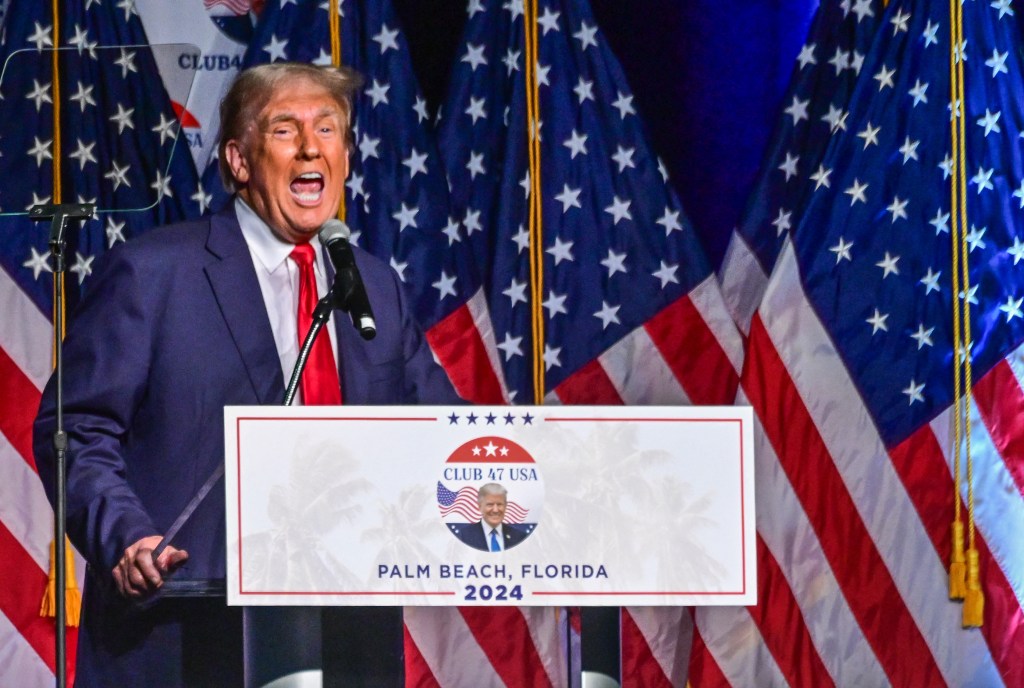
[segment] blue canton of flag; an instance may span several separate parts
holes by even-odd
[[[736,322],[746,332],[778,254],[791,228],[796,226],[811,192],[831,183],[828,172],[819,165],[831,139],[846,128],[844,118],[852,91],[861,73],[865,57],[878,33],[883,3],[879,0],[826,0],[818,8],[807,39],[798,56],[782,111],[762,166],[740,223],[732,237],[720,271],[723,295]],[[877,145],[873,128],[860,135],[864,146]],[[892,79],[893,74],[884,69],[872,76],[882,85]]]
[[[0,172],[5,182],[0,192],[0,295],[5,324],[0,329],[0,496],[0,532],[3,548],[0,576],[6,586],[0,610],[6,620],[0,632],[0,685],[52,685],[55,666],[53,620],[38,615],[46,584],[53,527],[52,513],[35,470],[31,447],[31,423],[51,369],[52,286],[47,223],[30,222],[24,215],[31,205],[54,202],[54,162],[60,155],[62,202],[93,202],[102,212],[83,224],[70,224],[66,233],[67,293],[72,306],[102,253],[151,226],[197,214],[195,169],[185,146],[176,146],[177,119],[159,77],[132,0],[113,2],[61,3],[61,37],[55,41],[49,3],[13,0],[6,2],[2,35],[4,72],[0,81]],[[73,668],[76,635],[70,629],[68,660]],[[54,48],[59,49],[59,94],[52,61]],[[55,131],[54,107],[59,97],[61,129]],[[80,558],[75,570],[85,572]]]
[[[459,219],[485,280],[483,286],[507,398],[519,402],[533,401],[531,308],[542,307],[545,327],[543,350],[547,399],[567,402],[646,403],[687,400],[730,402],[736,385],[740,347],[707,262],[662,166],[650,150],[629,87],[585,2],[538,2],[540,182],[543,206],[543,303],[531,304],[527,208],[532,186],[528,166],[523,1],[501,3],[470,2],[468,21],[439,126],[439,140],[451,191],[453,214]],[[687,368],[703,355],[704,371]]]
[[[419,95],[408,50],[389,2],[341,1],[341,63],[359,72],[367,81],[354,99],[353,130],[357,146],[350,153],[351,171],[346,186],[346,221],[353,230],[352,241],[389,263],[409,289],[417,318],[427,329],[462,304],[460,286],[471,281],[468,261],[449,246],[455,241],[447,221],[447,190],[433,139],[425,124],[427,120],[426,101]],[[244,66],[284,60],[331,64],[329,14],[327,3],[289,2],[267,4],[243,61]]]

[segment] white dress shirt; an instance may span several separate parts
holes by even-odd
[[[485,540],[488,551],[491,551],[491,534],[492,530],[496,531],[496,536],[499,547],[499,551],[504,551],[505,548],[504,543],[502,525],[492,526],[481,520],[480,522],[485,534]]]
[[[287,388],[300,348],[297,322],[299,269],[296,263],[288,258],[295,246],[278,238],[269,227],[241,197],[235,196],[235,209],[242,233],[251,254],[281,364],[284,382]],[[314,270],[319,298],[325,295],[328,290],[326,269],[319,239],[314,235],[310,242],[315,254]],[[338,360],[336,336],[332,319],[324,328],[328,333],[336,366]],[[301,389],[296,392],[294,404],[302,404]]]

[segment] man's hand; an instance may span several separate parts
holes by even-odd
[[[139,540],[127,548],[112,572],[118,591],[126,598],[137,599],[154,594],[163,584],[164,576],[180,567],[189,558],[186,551],[167,546],[154,564],[152,553],[162,539],[160,535],[153,535]]]

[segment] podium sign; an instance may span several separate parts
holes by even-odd
[[[227,599],[231,605],[750,605],[756,602],[752,411],[745,407],[340,407],[230,407],[226,409]]]

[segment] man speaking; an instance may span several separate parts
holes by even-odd
[[[316,232],[338,212],[348,171],[351,97],[360,80],[349,70],[280,62],[242,71],[221,103],[220,170],[236,197],[224,211],[210,218],[154,230],[109,252],[96,270],[66,339],[64,366],[64,420],[67,433],[68,534],[89,563],[78,651],[77,686],[241,685],[241,611],[226,607],[223,599],[162,599],[145,609],[133,603],[153,598],[169,573],[183,580],[219,579],[225,576],[224,491],[214,489],[154,564],[152,550],[207,477],[224,461],[223,408],[227,405],[280,405],[316,300],[327,292],[331,275]],[[355,247],[355,261],[377,320],[377,337],[366,342],[347,319],[335,317],[313,346],[296,399],[305,404],[371,404],[452,403],[459,401],[443,371],[435,364],[395,274],[383,263]],[[52,501],[55,388],[52,379],[44,393],[33,437],[39,473]]]

